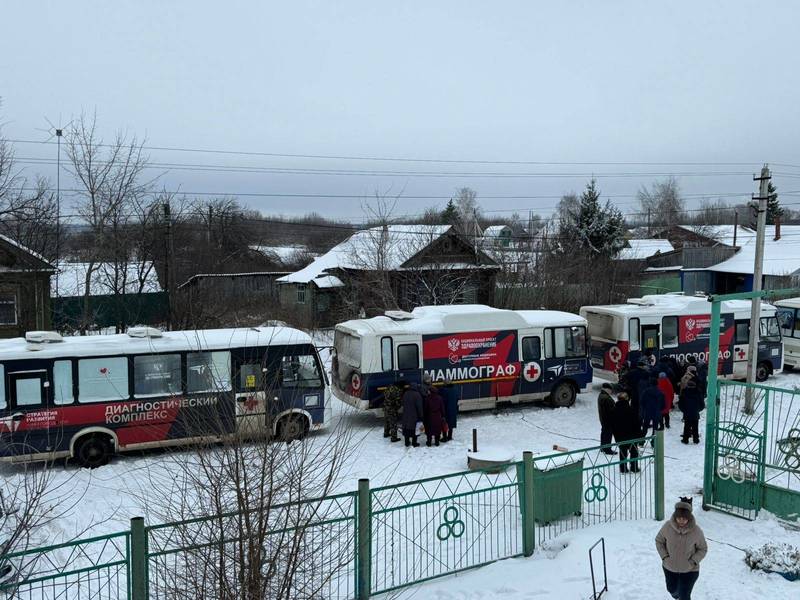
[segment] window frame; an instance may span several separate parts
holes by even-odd
[[[68,406],[76,403],[77,399],[75,392],[75,369],[72,359],[60,359],[53,360],[52,367],[52,376],[51,380],[52,394],[52,401],[54,406]],[[56,366],[59,364],[65,364],[69,366],[69,401],[59,401],[59,394],[58,392],[60,388],[58,380]]]
[[[390,336],[384,336],[380,338],[381,368],[383,372],[389,372],[394,370],[394,347],[393,338]],[[388,369],[385,363],[386,353],[385,342],[388,342],[388,352],[389,364]]]
[[[185,389],[183,376],[184,370],[182,356],[181,352],[168,352],[170,353],[146,354],[137,354],[132,356],[131,367],[133,376],[132,383],[133,398],[140,399],[174,396],[183,394]],[[173,391],[149,393],[137,393],[137,362],[140,359],[146,359],[167,358],[165,357],[178,358],[178,368],[177,372],[178,380],[178,391]]]
[[[279,361],[280,379],[280,388],[288,390],[303,390],[324,388],[325,382],[322,368],[314,353],[308,352],[306,353],[299,353],[285,354],[281,356]],[[295,379],[291,381],[297,385],[287,385],[287,380],[284,375],[284,366],[286,362],[294,359],[298,359],[298,363],[301,358],[308,358],[313,364],[317,376],[316,379]],[[314,385],[309,385],[305,383],[310,381],[319,382]]]
[[[5,291],[0,293],[0,304],[10,304],[13,308],[13,312],[14,318],[13,322],[0,321],[0,326],[15,326],[19,324],[18,295],[16,292]],[[10,300],[4,300],[5,295],[6,296],[10,297]]]
[[[306,304],[307,300],[307,289],[308,285],[304,283],[298,283],[296,287],[296,304]]]
[[[546,328],[544,331],[545,342],[544,347],[545,351],[544,356],[545,359],[571,359],[586,358],[588,355],[589,347],[587,335],[587,327],[583,325],[569,325]],[[567,354],[566,344],[564,354],[560,356],[557,352],[555,334],[555,330],[569,330],[571,340],[573,337],[572,331],[576,329],[583,329],[583,342],[584,348],[582,354]]]
[[[540,361],[542,357],[542,350],[541,337],[537,335],[528,335],[521,338],[521,350],[522,360],[524,363],[536,361]],[[526,342],[529,340],[536,340],[536,357],[531,358],[526,355]]]
[[[780,343],[782,333],[781,330],[780,323],[777,318],[777,315],[770,316],[759,316],[759,340],[774,343]],[[762,330],[766,324],[767,328],[766,330],[768,333],[768,323],[771,319],[776,325],[777,335],[768,335],[762,334]]]
[[[661,320],[660,336],[661,340],[661,348],[677,348],[680,344],[680,332],[679,334],[680,322],[678,316],[663,316]],[[674,343],[667,343],[665,332],[667,329],[665,325],[666,321],[674,319],[675,327]]]
[[[113,356],[89,356],[77,359],[78,389],[77,400],[78,404],[97,404],[105,402],[122,402],[131,400],[131,371],[130,356],[126,355],[115,355]],[[126,393],[125,397],[82,399],[82,393],[83,385],[81,379],[81,364],[90,361],[115,360],[125,360],[125,367]]]
[[[750,332],[749,321],[743,320],[739,320],[734,322],[734,344],[749,344],[749,334]],[[739,333],[739,327],[744,325],[746,333],[744,339],[740,338]]]
[[[419,369],[420,349],[418,343],[413,343],[398,344],[396,349],[397,355],[397,371],[407,371],[412,370]],[[403,367],[401,364],[401,351],[408,347],[413,347],[416,357],[416,364],[412,367]]]
[[[641,340],[640,319],[637,317],[633,317],[628,319],[628,337],[629,351],[639,351],[641,348]],[[635,331],[636,337],[636,341],[632,340],[631,331]],[[633,326],[635,321],[635,328]]]
[[[182,363],[184,376],[184,388],[187,395],[232,392],[234,385],[234,376],[232,372],[233,358],[230,350],[199,350],[201,351],[185,352],[185,357]],[[212,389],[192,390],[189,389],[189,373],[191,368],[196,368],[202,366],[215,365],[213,354],[227,354],[227,359],[226,366],[227,386]],[[190,357],[198,355],[208,355],[212,356],[211,361],[203,363],[203,365],[197,364],[192,367],[189,366]],[[212,377],[216,374],[212,373]]]

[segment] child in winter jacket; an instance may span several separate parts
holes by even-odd
[[[696,522],[692,512],[692,505],[689,498],[681,498],[680,502],[676,503],[673,515],[661,528],[655,539],[656,548],[661,558],[667,590],[673,598],[680,600],[691,600],[691,592],[699,576],[699,565],[708,552],[707,543],[702,530]]]

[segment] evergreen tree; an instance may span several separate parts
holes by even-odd
[[[600,191],[597,187],[596,180],[592,179],[587,185],[579,200],[577,207],[569,210],[561,218],[559,225],[560,246],[564,252],[573,252],[577,249],[592,257],[612,257],[625,246],[625,223],[621,212],[608,202],[603,206],[600,202]]]
[[[459,212],[452,198],[448,202],[445,208],[441,214],[441,219],[443,223],[451,225],[456,225],[459,221]]]
[[[777,218],[781,218],[784,214],[784,210],[780,205],[778,198],[777,190],[770,180],[768,184],[768,200],[766,220],[767,224],[774,225]]]

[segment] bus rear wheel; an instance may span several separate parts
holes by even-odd
[[[289,442],[302,439],[306,432],[306,419],[300,415],[291,415],[293,416],[284,417],[278,424],[278,433],[280,441]]]
[[[75,457],[79,465],[83,467],[93,469],[104,465],[109,462],[112,452],[112,445],[107,436],[99,435],[93,435],[81,439],[76,443],[75,452]]]
[[[570,382],[560,382],[551,392],[550,399],[553,406],[556,407],[570,407],[574,405],[577,396],[575,388]]]
[[[765,381],[768,379],[770,372],[770,366],[767,362],[762,362],[757,365],[756,372],[756,381],[761,382]]]

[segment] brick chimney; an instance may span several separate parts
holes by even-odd
[[[775,232],[774,241],[778,241],[781,237],[780,221],[780,217],[776,216],[775,221]]]

